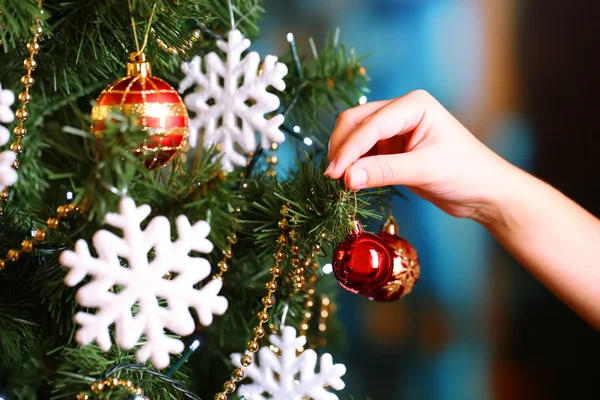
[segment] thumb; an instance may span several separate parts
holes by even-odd
[[[386,186],[399,185],[412,186],[417,187],[422,185],[425,179],[425,171],[417,154],[411,152],[399,154],[373,156],[359,159],[349,168],[346,176],[345,183],[347,187],[353,190]]]

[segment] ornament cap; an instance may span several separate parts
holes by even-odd
[[[357,220],[356,219],[352,219],[351,222],[352,228],[351,233],[357,235],[363,232],[364,232],[364,230],[361,223]]]
[[[151,72],[150,63],[146,59],[146,54],[142,53],[135,52],[130,54],[130,60],[127,64],[127,76],[136,76],[147,77],[151,76]]]
[[[398,225],[394,217],[390,215],[384,224],[382,228],[381,233],[386,233],[390,235],[398,235],[398,231],[399,231]]]

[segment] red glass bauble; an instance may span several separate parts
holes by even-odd
[[[382,287],[389,279],[392,273],[393,255],[386,243],[378,236],[364,231],[358,221],[354,221],[355,225],[354,230],[336,248],[333,254],[332,266],[334,274],[342,287],[353,293],[368,294]]]
[[[127,66],[127,76],[114,82],[103,90],[92,110],[92,130],[96,137],[101,138],[105,129],[104,122],[112,110],[116,110],[128,115],[132,113],[139,117],[139,123],[149,134],[139,148],[133,149],[135,153],[144,156],[144,161],[149,170],[162,167],[170,163],[186,144],[188,135],[188,115],[187,110],[177,91],[166,82],[151,75],[150,65],[146,60],[144,54],[133,53]]]
[[[399,299],[409,294],[415,285],[420,275],[420,266],[417,253],[413,246],[405,239],[397,235],[398,227],[394,218],[390,216],[384,225],[379,235],[393,251],[393,270],[392,275],[386,284],[380,289],[369,295],[372,300],[383,301],[391,301]]]

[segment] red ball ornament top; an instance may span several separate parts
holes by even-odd
[[[336,248],[333,254],[332,266],[334,274],[342,287],[353,293],[369,294],[379,289],[387,283],[392,273],[393,259],[393,254],[384,241],[376,235],[364,231],[359,221],[353,221],[355,229]]]
[[[188,135],[188,115],[187,110],[177,91],[166,82],[151,75],[150,65],[143,53],[132,53],[127,66],[127,76],[112,83],[102,91],[92,111],[92,129],[96,137],[101,137],[105,129],[104,122],[112,110],[117,110],[127,115],[133,113],[139,117],[139,124],[148,131],[148,136],[140,148],[134,150],[136,154],[149,155],[145,160],[147,167],[151,169],[167,165],[186,144]]]

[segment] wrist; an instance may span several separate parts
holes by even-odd
[[[474,220],[493,232],[508,228],[518,220],[517,214],[528,206],[526,203],[529,198],[529,194],[533,192],[538,183],[537,179],[520,169],[507,162],[503,161],[503,164],[495,176],[500,178],[493,179],[494,185],[485,195],[479,206],[472,216]]]

